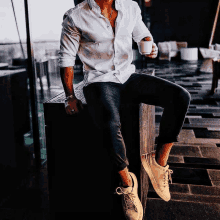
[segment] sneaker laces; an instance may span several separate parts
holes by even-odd
[[[164,187],[165,187],[168,185],[169,179],[172,185],[172,181],[171,174],[173,174],[173,171],[171,169],[167,169],[165,172],[164,177]]]
[[[116,190],[117,191],[113,194],[123,195],[122,194],[124,195],[124,199],[125,205],[127,210],[132,209],[134,209],[137,213],[138,211],[136,205],[134,201],[135,201],[135,197],[133,193],[124,192],[121,187],[117,187]],[[119,189],[120,191],[117,190]]]

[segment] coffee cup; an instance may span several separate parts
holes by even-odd
[[[153,41],[148,41],[140,40],[142,41],[138,42],[138,47],[140,54],[145,55],[145,54],[147,55],[151,53],[152,51],[152,49]]]

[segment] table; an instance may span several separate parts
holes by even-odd
[[[8,63],[0,63],[0,70],[3,70],[8,69]]]
[[[0,70],[0,133],[0,165],[14,167],[12,168],[17,168],[24,163],[21,150],[22,146],[23,137],[24,133],[30,131],[29,105],[28,91],[27,84],[27,72],[25,68],[17,70]]]
[[[181,59],[184,60],[189,61],[194,60],[198,60],[198,48],[181,48],[180,51],[181,55]]]

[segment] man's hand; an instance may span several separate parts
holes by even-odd
[[[152,46],[152,50],[151,54],[145,55],[145,57],[153,58],[153,59],[157,57],[158,53],[158,48],[154,42]]]
[[[80,112],[83,108],[83,106],[81,100],[79,100],[76,98],[71,98],[67,101],[65,101],[65,108],[66,112],[68,115],[72,115]]]

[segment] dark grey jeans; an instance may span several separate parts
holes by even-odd
[[[126,147],[121,132],[120,113],[120,107],[121,103],[143,103],[162,107],[164,109],[160,124],[160,127],[158,139],[158,143],[162,144],[167,143],[178,142],[177,138],[181,130],[190,102],[191,97],[188,91],[181,86],[155,76],[146,75],[134,73],[130,77],[124,84],[109,82],[98,82],[90,84],[82,89],[87,103],[89,111],[97,127],[105,132],[106,142],[111,143],[114,161],[114,165],[116,165],[118,171],[123,170],[129,163],[126,154]]]

